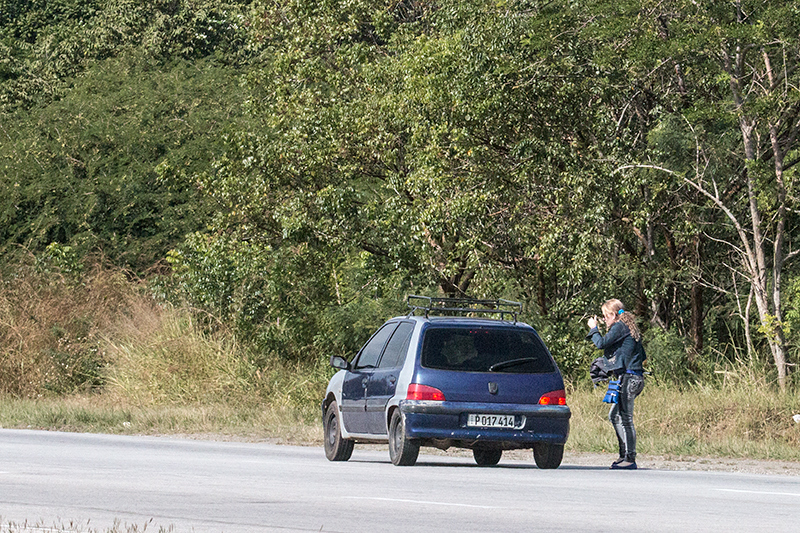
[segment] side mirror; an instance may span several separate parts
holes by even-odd
[[[349,364],[342,356],[333,355],[330,359],[330,366],[337,369],[347,370],[351,369]]]

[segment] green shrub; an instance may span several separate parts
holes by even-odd
[[[650,379],[665,384],[683,384],[695,381],[699,377],[692,368],[696,368],[697,362],[690,360],[685,342],[678,334],[671,330],[666,331],[660,328],[651,328],[645,333],[643,343],[647,356],[645,367]]]
[[[587,379],[591,361],[603,354],[591,342],[584,339],[587,332],[584,324],[571,324],[546,322],[542,321],[543,325],[539,327],[538,332],[549,349],[566,379],[571,380]]]

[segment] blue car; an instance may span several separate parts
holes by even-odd
[[[533,328],[516,320],[520,304],[503,300],[479,300],[410,296],[408,302],[411,309],[408,315],[390,319],[380,327],[350,362],[339,356],[331,357],[331,365],[340,370],[330,380],[322,406],[325,453],[330,461],[347,461],[356,443],[388,443],[390,459],[397,466],[415,465],[421,445],[446,450],[451,447],[471,449],[477,465],[489,466],[498,464],[504,450],[531,448],[538,468],[552,469],[560,466],[569,430],[570,409],[567,405],[563,378],[549,351]]]

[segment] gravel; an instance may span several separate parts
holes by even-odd
[[[665,470],[706,471],[734,472],[741,473],[782,475],[800,476],[800,463],[796,462],[731,458],[685,457],[670,457],[640,454],[637,458],[637,464],[640,469]],[[616,457],[611,454],[577,453],[565,453],[563,464],[567,464],[587,466],[609,466]]]
[[[664,456],[640,454],[636,457],[638,469],[682,471],[711,471],[743,473],[800,476],[800,462],[764,460],[759,460],[743,458],[720,458],[681,456]],[[565,451],[562,465],[569,465],[608,468],[616,458],[615,454],[574,452]],[[518,461],[534,463],[531,450],[513,450],[504,452],[502,461]],[[472,456],[472,451],[451,449],[445,452],[430,448],[421,448],[421,454]],[[386,449],[386,446],[372,445],[379,449]]]
[[[637,464],[640,469],[682,471],[710,471],[800,476],[800,462],[769,460],[760,460],[744,458],[722,458],[683,456],[667,456],[639,454],[637,458]],[[159,436],[170,438],[183,438],[203,440],[260,442],[274,444],[288,444],[323,447],[321,443],[299,442],[286,442],[281,439],[250,438],[240,435],[204,434],[172,434]],[[575,452],[566,451],[562,464],[567,465],[598,467],[608,468],[615,458],[615,454]],[[424,455],[448,455],[466,457],[472,457],[472,452],[468,450],[452,448],[446,451],[442,451],[435,448],[423,447],[420,453]],[[504,452],[502,461],[518,461],[534,463],[531,450],[512,450]],[[357,448],[386,452],[388,461],[388,449],[386,445],[376,444],[356,444]]]

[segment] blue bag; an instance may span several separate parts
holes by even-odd
[[[620,387],[620,380],[610,380],[608,386],[607,390],[602,401],[605,403],[618,403],[618,398]]]

